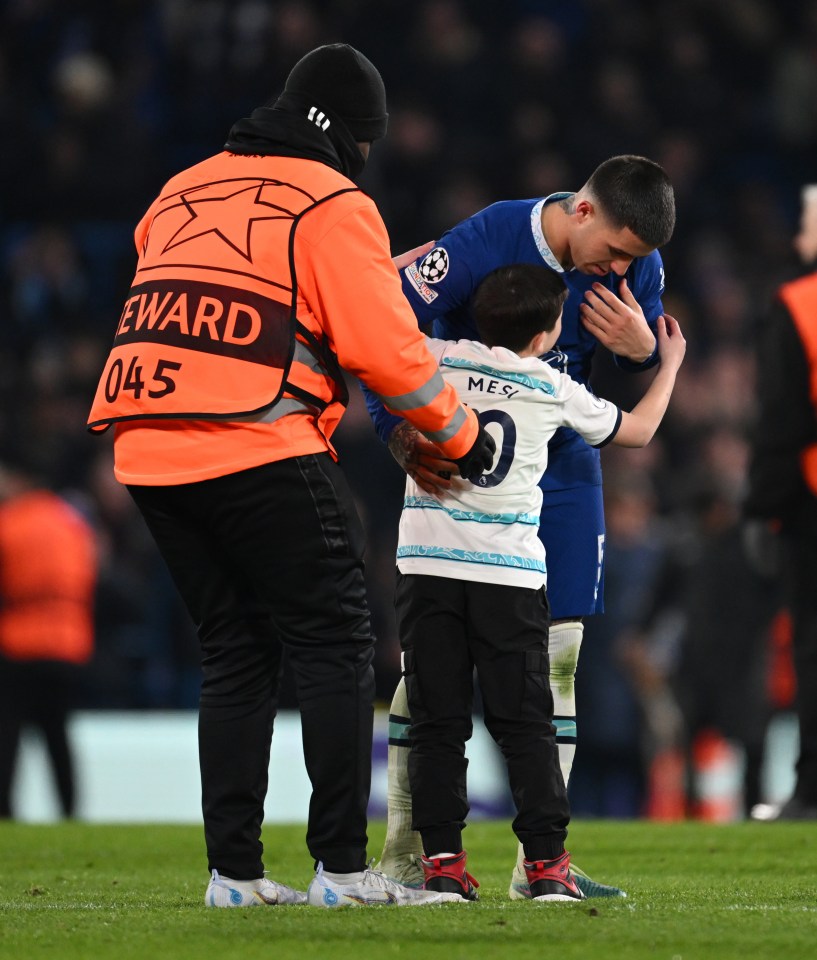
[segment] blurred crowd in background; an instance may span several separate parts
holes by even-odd
[[[789,0],[505,0],[418,0],[410,5],[382,0],[7,0],[0,8],[0,113],[6,138],[0,156],[0,461],[23,462],[90,519],[100,542],[94,654],[85,672],[80,705],[100,709],[188,708],[198,703],[198,651],[195,633],[126,491],[112,478],[110,438],[93,438],[84,430],[87,412],[135,265],[132,231],[163,182],[178,170],[221,149],[232,122],[278,94],[293,63],[314,46],[343,39],[360,49],[381,69],[389,94],[390,134],[375,146],[361,184],[378,202],[396,254],[430,239],[491,202],[579,188],[599,162],[618,153],[641,153],[663,164],[675,186],[678,216],[676,234],[664,250],[667,310],[679,320],[690,347],[666,421],[647,450],[606,449],[603,455],[607,510],[607,613],[587,623],[579,668],[579,748],[572,787],[575,814],[630,816],[645,812],[652,759],[712,728],[741,745],[747,759],[746,804],[759,800],[758,774],[767,719],[792,701],[785,624],[774,583],[750,568],[741,548],[740,510],[758,365],[755,344],[776,285],[802,272],[792,248],[802,184],[817,181],[817,5]],[[379,698],[387,704],[400,670],[392,611],[393,561],[404,477],[376,438],[355,385],[337,444],[369,534],[367,580],[380,644],[376,661]],[[592,381],[596,391],[629,407],[642,393],[645,380],[620,373],[601,355]]]

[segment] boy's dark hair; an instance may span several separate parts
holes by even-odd
[[[597,201],[602,213],[616,229],[627,228],[644,243],[654,249],[669,241],[675,225],[675,212],[674,191],[666,173],[660,165],[644,157],[632,155],[623,155],[610,158],[597,167],[585,185],[586,191]]]
[[[500,267],[488,274],[479,285],[473,297],[471,307],[480,337],[489,347],[500,346],[517,352],[525,348],[538,333],[553,330],[568,292],[565,282],[559,273],[543,265],[523,263]]]

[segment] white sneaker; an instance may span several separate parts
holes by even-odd
[[[298,904],[305,903],[307,899],[307,894],[263,877],[255,880],[246,881],[234,880],[221,875],[214,869],[205,894],[205,905],[209,907],[244,907],[270,905]]]
[[[405,886],[416,889],[422,888],[424,881],[424,873],[422,865],[422,855],[414,853],[407,853],[395,856],[383,855],[381,861],[375,866],[375,870],[395,880]]]
[[[453,902],[462,903],[469,902],[455,893],[428,891],[409,888],[371,869],[366,869],[362,879],[354,883],[342,884],[329,880],[324,874],[323,865],[319,863],[317,871],[307,890],[307,902],[313,906],[331,908],[349,906],[373,906],[377,905],[400,906],[413,906],[430,905]]]

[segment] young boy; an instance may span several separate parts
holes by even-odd
[[[498,442],[492,470],[475,481],[456,482],[444,493],[429,496],[409,477],[399,531],[396,607],[411,722],[409,766],[414,828],[423,840],[424,888],[477,899],[476,882],[467,872],[461,834],[468,814],[465,745],[472,732],[473,671],[476,667],[484,708],[485,725],[504,755],[516,811],[513,828],[526,853],[524,867],[534,901],[576,901],[584,898],[569,871],[569,854],[564,848],[570,811],[557,753],[549,675],[545,553],[536,531],[542,496],[538,482],[547,465],[548,442],[558,427],[569,426],[596,448],[610,442],[635,447],[647,445],[665,413],[686,345],[675,319],[666,316],[657,323],[661,366],[643,398],[629,414],[591,393],[587,388],[538,359],[557,344],[566,289],[560,274],[542,265],[518,264],[499,268],[485,278],[474,295],[472,309],[482,341],[427,341],[443,373]]]

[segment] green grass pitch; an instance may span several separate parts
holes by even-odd
[[[378,908],[329,911],[306,906],[208,911],[202,903],[207,877],[201,828],[169,825],[96,825],[73,823],[43,826],[0,822],[0,956],[5,960],[127,960],[131,958],[187,960],[286,960],[303,957],[318,960],[415,960],[528,960],[728,960],[817,959],[817,830],[812,823],[707,825],[598,821],[573,822],[568,845],[576,862],[595,878],[619,884],[630,892],[627,900],[591,900],[575,904],[534,904],[508,901],[507,888],[516,847],[508,822],[478,821],[466,830],[470,870],[480,880],[480,903],[423,908]],[[305,888],[311,873],[302,824],[265,829],[266,862],[271,877]],[[370,824],[370,854],[379,854],[385,825]]]

